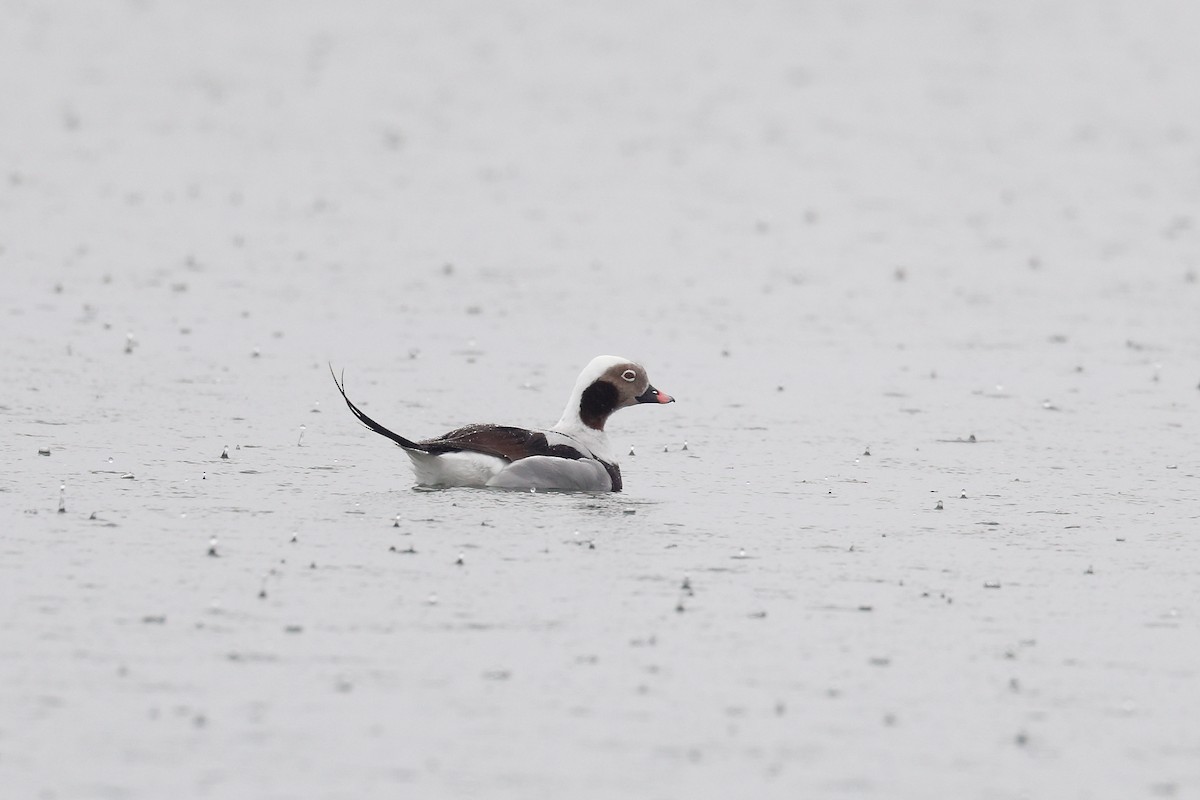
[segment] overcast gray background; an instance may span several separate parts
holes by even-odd
[[[47,798],[742,797],[1184,798],[1200,791],[1199,463],[1200,7],[1191,2],[607,3],[1,2],[0,22],[0,421],[0,781],[6,796]],[[383,423],[416,438],[469,422],[552,424],[580,368],[600,352],[638,358],[677,405],[623,411],[610,422],[627,489],[612,497],[414,490],[404,456],[341,409],[326,363],[345,369],[349,395]]]

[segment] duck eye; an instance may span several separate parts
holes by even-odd
[[[636,372],[633,370],[627,370],[622,373],[622,377],[625,381],[632,382],[636,379]]]

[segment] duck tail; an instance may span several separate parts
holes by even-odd
[[[403,448],[415,451],[424,452],[427,450],[423,446],[404,437],[394,432],[372,419],[351,402],[344,389],[344,370],[340,382],[330,363],[330,371],[335,383],[348,408],[363,425],[372,431],[390,439]]]

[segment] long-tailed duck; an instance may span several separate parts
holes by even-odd
[[[621,492],[621,473],[603,428],[610,415],[621,408],[641,403],[667,404],[675,400],[652,386],[642,365],[616,356],[598,356],[587,365],[577,380],[560,420],[548,431],[487,424],[469,425],[428,440],[412,441],[378,424],[353,404],[335,374],[333,379],[350,410],[367,428],[396,442],[410,458],[419,485],[433,487],[455,486]]]

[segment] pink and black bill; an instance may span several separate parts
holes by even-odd
[[[654,386],[649,386],[645,392],[636,397],[637,402],[642,403],[656,403],[663,404],[675,402],[674,398],[658,390]]]

